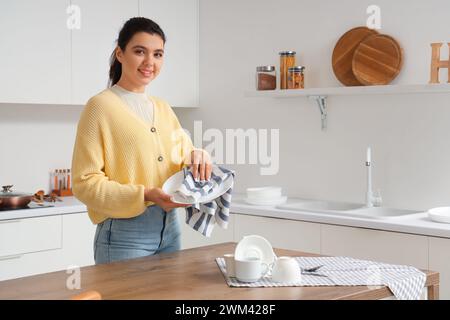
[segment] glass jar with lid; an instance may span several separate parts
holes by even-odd
[[[280,59],[280,89],[286,89],[288,88],[287,84],[288,70],[291,67],[295,66],[296,62],[296,52],[294,51],[281,51],[280,53],[279,51]]]
[[[256,69],[256,89],[259,90],[275,90],[276,88],[276,73],[275,66],[258,66]]]
[[[305,67],[303,66],[293,66],[295,67],[290,67],[288,70],[288,89],[303,89],[304,87],[304,71]]]

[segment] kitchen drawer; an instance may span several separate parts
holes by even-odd
[[[0,257],[0,281],[12,279],[45,273],[62,270],[66,270],[67,266],[60,260],[61,253],[61,249],[52,250],[23,254],[19,254],[11,256]]]
[[[27,253],[56,249],[62,248],[62,216],[50,216],[46,217],[32,218],[0,221],[0,259],[4,259]]]

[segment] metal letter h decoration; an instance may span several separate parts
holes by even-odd
[[[439,69],[442,68],[447,68],[448,70],[448,81],[446,82],[450,83],[450,60],[440,60],[440,49],[442,45],[442,43],[433,43],[431,44],[432,50],[431,67],[431,71],[430,84],[437,83],[439,83]],[[447,43],[448,46],[450,51],[450,43]],[[450,53],[449,51],[449,55],[450,57]]]

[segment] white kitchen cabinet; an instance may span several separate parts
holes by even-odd
[[[138,16],[138,0],[97,0],[93,1],[85,0],[72,0],[72,4],[76,5],[80,8],[81,16],[81,29],[72,29],[72,103],[83,105],[93,96],[106,88],[108,83],[109,75],[109,67],[110,57],[117,43],[118,34],[125,21],[133,17]]]
[[[165,61],[161,74],[148,86],[148,93],[165,99],[172,107],[198,107],[199,65],[199,0],[98,0],[94,1],[80,0],[3,0],[0,12],[0,48],[2,55],[0,62],[0,103],[59,104],[84,105],[89,98],[106,88],[108,81],[110,55],[115,47],[118,34],[124,22],[130,18],[141,15],[153,19],[161,25],[168,39],[165,48]],[[67,11],[70,4],[79,8],[80,28],[69,29],[68,24],[74,12]]]
[[[402,264],[409,265],[424,269],[428,269],[428,240],[426,236],[415,235],[400,233],[341,226],[329,225],[322,224],[321,229],[321,253],[325,255],[342,256],[347,256],[355,258],[363,259],[395,264]]]
[[[233,242],[234,236],[234,231],[235,217],[231,214],[230,219],[227,229],[224,229],[217,225],[214,228],[210,237],[208,238],[203,235],[197,231],[193,230],[190,226],[185,223],[185,218],[186,214],[184,209],[178,209],[179,222],[181,226],[181,235],[182,249],[187,249],[191,248],[204,246],[221,243],[229,242]]]
[[[72,265],[81,267],[95,264],[94,257],[94,241],[96,226],[91,221],[86,211],[81,213],[63,215],[63,241],[62,262],[66,268]]]
[[[50,250],[30,253],[14,256],[0,258],[0,281],[35,275],[43,273],[58,271],[64,269],[64,266],[59,258],[58,258],[61,252],[61,249],[53,249],[55,250]]]
[[[265,238],[276,248],[295,250],[320,254],[320,224],[307,222],[289,220],[237,214],[234,214],[235,220],[235,242],[239,242],[243,236],[255,234]]]
[[[25,218],[16,223],[12,220],[0,221],[0,244],[2,249],[0,256],[0,281],[61,270],[66,270],[70,267],[77,266],[81,267],[94,264],[93,253],[93,243],[95,232],[95,227],[91,222],[86,212],[33,218]]]
[[[140,15],[153,20],[160,25],[166,36],[165,53],[164,63],[159,75],[147,88],[147,92],[151,95],[160,97],[167,101],[172,107],[198,107],[199,97],[199,0],[139,0],[139,11]]]
[[[450,239],[433,237],[429,237],[429,270],[440,272],[440,299],[444,299],[446,300],[450,299]]]
[[[0,65],[0,102],[5,103],[70,104],[70,31],[66,24],[67,16],[66,9],[70,4],[70,0],[2,0],[0,12],[0,50],[1,54]]]
[[[60,249],[62,246],[61,236],[62,238],[62,220],[61,216],[50,216],[46,217],[19,219],[0,221],[0,259],[7,259],[8,257],[12,257],[29,253],[56,249]]]

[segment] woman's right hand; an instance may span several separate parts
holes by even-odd
[[[149,189],[145,189],[144,193],[144,197],[145,201],[150,201],[161,207],[165,212],[167,212],[175,208],[182,207],[187,207],[191,205],[189,204],[182,204],[174,202],[172,200],[170,195],[165,193],[161,188],[153,188]]]

